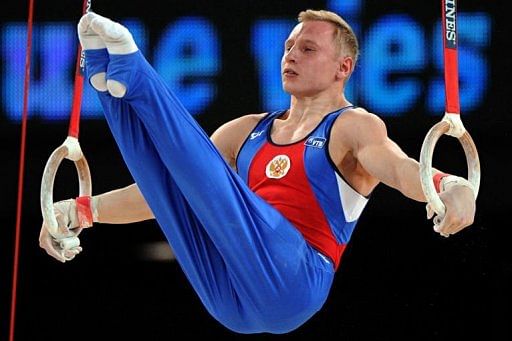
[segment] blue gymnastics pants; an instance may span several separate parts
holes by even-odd
[[[106,49],[86,51],[86,70],[89,77],[99,72],[107,72],[107,78],[119,81],[127,87],[126,95],[121,99],[113,97],[107,92],[98,92],[106,119],[127,166],[156,219],[186,276],[209,313],[224,326],[237,333],[286,333],[302,325],[322,307],[328,295],[334,276],[333,266],[325,261],[304,239],[297,229],[274,208],[249,189],[247,185],[227,163],[198,123],[187,111],[139,51],[126,55],[109,55]]]

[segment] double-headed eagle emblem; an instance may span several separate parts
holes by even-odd
[[[271,178],[278,179],[284,177],[288,172],[290,168],[291,164],[289,157],[286,155],[277,155],[267,164],[266,169],[266,177]]]

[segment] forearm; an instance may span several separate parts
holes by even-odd
[[[404,195],[414,200],[422,202],[426,202],[427,200],[424,194],[421,182],[420,169],[419,162],[411,158],[404,161],[396,177],[399,183],[397,187]],[[435,175],[442,172],[434,168],[432,170],[432,174]]]
[[[401,193],[410,198],[414,200],[422,202],[426,202],[426,198],[423,192],[420,177],[420,168],[419,163],[415,160],[411,158],[407,158],[402,164],[398,171],[396,175],[397,183],[396,187]]]
[[[94,198],[97,214],[97,221],[101,223],[120,224],[133,223],[154,218],[153,214],[136,184],[133,184],[126,187],[94,196]]]

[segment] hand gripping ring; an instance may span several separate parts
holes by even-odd
[[[420,157],[420,176],[422,188],[428,202],[433,210],[440,216],[444,216],[445,212],[445,207],[434,187],[432,169],[432,159],[435,146],[439,138],[444,134],[456,136],[463,147],[467,162],[468,177],[468,181],[473,185],[475,197],[476,198],[478,194],[480,182],[480,164],[477,149],[469,133],[464,129],[459,129],[458,133],[452,135],[453,127],[449,116],[448,119],[444,119],[439,122],[430,129],[425,138],[422,145]],[[447,114],[446,117],[451,114]]]
[[[41,209],[45,226],[50,234],[57,239],[68,237],[59,231],[58,224],[55,215],[53,204],[53,188],[56,173],[62,161],[66,158],[74,161],[77,170],[79,182],[79,196],[92,196],[92,185],[90,172],[88,164],[82,152],[77,139],[73,137],[68,137],[62,145],[55,149],[49,158],[44,169],[41,186],[40,199]]]

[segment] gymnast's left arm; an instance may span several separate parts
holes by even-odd
[[[381,182],[398,190],[406,196],[414,200],[422,202],[427,201],[422,188],[420,179],[419,162],[408,156],[387,134],[387,130],[383,121],[374,114],[361,115],[359,124],[365,128],[355,130],[353,147],[352,152],[358,161],[366,171]],[[439,196],[446,208],[446,212],[440,221],[435,222],[434,230],[445,236],[456,233],[473,223],[476,209],[475,196],[474,191],[468,181],[462,178],[442,173],[438,170],[434,170],[434,177],[438,180]],[[429,219],[433,217],[433,213],[427,204],[427,215]]]

